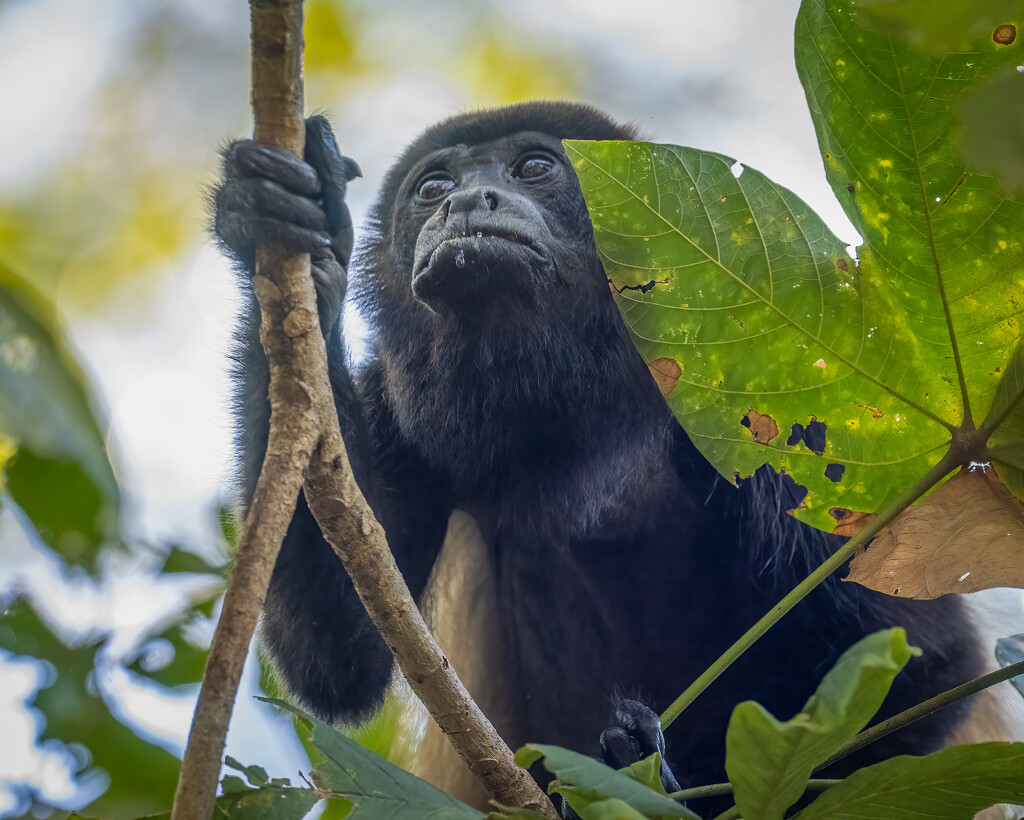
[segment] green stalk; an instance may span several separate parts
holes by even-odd
[[[921,479],[878,514],[876,518],[848,541],[798,585],[741,637],[681,694],[661,715],[662,727],[666,728],[713,682],[751,646],[800,601],[852,556],[856,549],[873,537],[903,511],[936,485],[960,464],[961,459],[949,451]],[[715,820],[727,820],[723,817]]]
[[[691,788],[674,792],[668,795],[671,799],[681,802],[705,798],[722,796],[733,793],[734,789],[733,785],[729,782]],[[842,781],[838,779],[810,779],[805,786],[805,791],[823,791]]]

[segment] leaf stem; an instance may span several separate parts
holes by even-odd
[[[959,465],[959,458],[949,451],[917,482],[879,513],[875,519],[849,540],[799,584],[740,638],[683,692],[661,715],[662,727],[666,728],[713,682],[790,610],[852,556],[857,549],[874,536],[900,513],[920,498]]]
[[[727,782],[703,786],[695,787],[674,792],[667,795],[672,799],[681,802],[692,800],[722,796],[733,793],[734,789],[733,784]],[[841,779],[810,779],[805,786],[805,791],[823,791],[839,783]]]
[[[956,702],[964,699],[978,692],[1019,675],[1024,675],[1024,661],[1020,661],[953,688],[906,710],[858,734],[844,747],[814,770],[818,771],[876,741],[889,734]]]

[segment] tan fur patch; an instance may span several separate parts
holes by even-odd
[[[514,725],[515,716],[512,701],[503,685],[509,662],[502,649],[491,560],[479,527],[469,514],[456,510],[450,518],[443,548],[429,578],[420,607],[438,643],[474,699],[498,730]],[[461,800],[482,810],[488,810],[487,796],[403,680],[396,691],[403,708],[402,722],[411,729],[406,742],[412,743],[413,773]]]

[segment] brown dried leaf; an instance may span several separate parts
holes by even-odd
[[[767,444],[779,434],[779,429],[775,420],[770,416],[766,414],[762,414],[755,410],[751,409],[745,416],[745,420],[749,423],[746,425],[753,436],[755,442],[763,444]]]
[[[834,534],[847,537],[851,537],[855,535],[865,526],[872,522],[876,517],[875,513],[870,513],[837,507],[829,509],[829,513],[837,522],[833,529]]]
[[[682,374],[682,367],[676,359],[666,357],[653,360],[648,365],[650,372],[663,396],[667,396],[675,387]]]
[[[861,550],[853,559],[847,579],[884,593],[906,598],[929,599],[953,592],[968,592],[995,587],[1024,587],[1024,504],[1012,496],[989,467],[963,470],[918,505],[907,510],[877,536],[867,550]]]

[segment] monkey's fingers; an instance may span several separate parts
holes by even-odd
[[[267,240],[280,242],[294,252],[310,252],[331,246],[332,242],[327,232],[327,219],[319,205],[313,200],[290,193],[280,185],[267,179],[252,178],[229,180],[216,191],[215,200],[214,228],[217,234],[233,252],[246,262],[251,256],[256,242]]]
[[[306,120],[306,134],[304,156],[307,163],[314,168],[321,181],[322,200],[323,208],[328,217],[329,230],[332,236],[337,236],[352,226],[351,216],[344,201],[347,191],[347,182],[363,174],[355,161],[341,154],[332,129],[326,118],[320,115],[313,115]]]
[[[229,145],[223,154],[223,174],[226,181],[248,178],[264,178],[272,180],[292,193],[309,198],[317,198],[321,193],[321,182],[316,170],[287,150],[250,140],[237,140]]]

